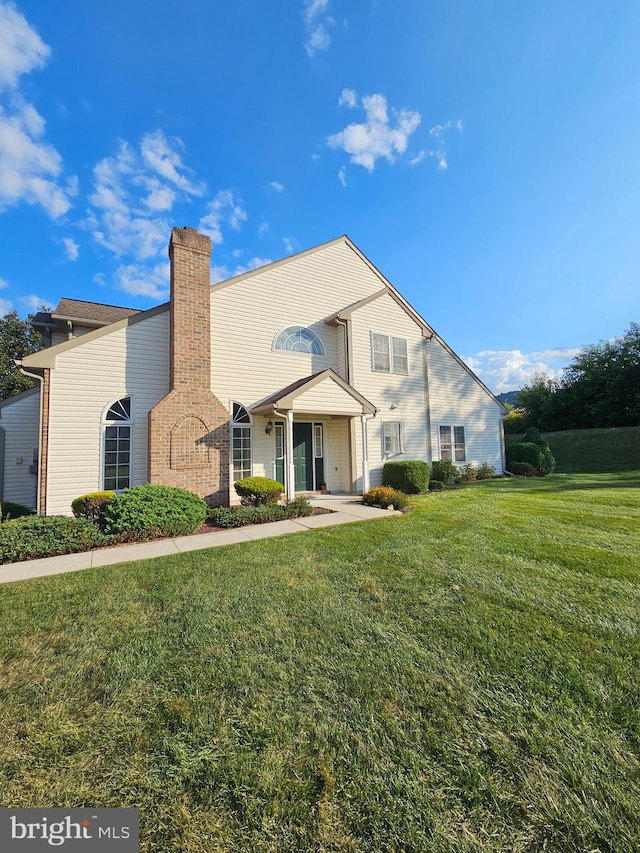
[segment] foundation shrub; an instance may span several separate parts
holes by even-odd
[[[7,521],[0,526],[0,562],[6,563],[85,551],[107,544],[111,539],[104,535],[95,522],[85,519],[60,516],[42,516],[33,515]]]
[[[534,466],[526,462],[512,462],[510,469],[511,473],[520,476],[524,476],[531,477],[536,475],[536,470]]]
[[[122,535],[132,534],[142,541],[161,536],[177,536],[190,534],[202,525],[207,516],[208,507],[201,498],[185,489],[153,484],[145,484],[126,489],[109,502],[104,513],[104,526],[107,533]]]
[[[268,504],[276,504],[284,490],[283,484],[271,479],[263,477],[248,477],[235,482],[234,487],[241,500],[242,506],[256,506]]]
[[[466,464],[459,469],[459,478],[460,482],[471,482],[477,480],[477,469],[471,464]]]
[[[363,504],[370,506],[379,506],[383,508],[387,508],[392,505],[395,509],[402,510],[406,509],[409,505],[409,501],[407,495],[400,491],[387,486],[372,487],[363,497]]]
[[[73,501],[71,505],[72,511],[75,517],[80,518],[86,518],[101,523],[107,506],[116,496],[115,491],[101,491],[80,496]]]
[[[429,486],[429,492],[440,492],[445,490],[445,486],[444,482],[437,480],[431,480]]]
[[[430,471],[428,463],[418,460],[399,460],[384,463],[382,481],[384,486],[388,486],[406,494],[417,494],[427,492],[429,483]]]
[[[0,504],[0,520],[5,521],[30,516],[34,514],[33,510],[19,503],[8,501],[2,501]]]
[[[450,488],[460,481],[460,473],[458,468],[450,460],[437,460],[432,463],[431,479],[442,482],[444,486]]]
[[[495,467],[490,465],[486,463],[484,463],[478,467],[476,471],[476,479],[481,480],[491,479],[495,476],[496,472]]]
[[[305,498],[299,497],[282,505],[274,504],[265,504],[254,506],[244,506],[232,508],[228,507],[220,507],[210,508],[208,512],[208,522],[215,526],[225,528],[234,528],[254,524],[268,523],[292,518],[309,516],[313,512],[313,507]]]
[[[507,445],[506,450],[507,469],[513,472],[513,464],[517,462],[526,463],[533,466],[538,476],[545,476],[553,472],[555,468],[555,460],[548,446],[542,446],[537,443],[525,441]]]

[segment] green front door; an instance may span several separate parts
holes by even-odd
[[[293,454],[295,473],[295,491],[313,491],[313,454],[312,423],[293,423]]]

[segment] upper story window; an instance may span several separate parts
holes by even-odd
[[[396,337],[385,334],[372,332],[371,337],[372,370],[376,372],[394,373],[408,375],[408,357],[407,342],[405,338]]]
[[[272,347],[273,350],[279,350],[301,352],[314,355],[325,356],[325,350],[321,340],[311,329],[299,326],[290,326],[283,330],[275,337]]]

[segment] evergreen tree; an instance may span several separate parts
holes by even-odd
[[[14,359],[19,359],[40,349],[40,335],[31,325],[31,317],[24,320],[19,317],[15,309],[0,318],[0,399],[3,400],[29,388],[34,385],[34,381],[21,373],[14,363]]]

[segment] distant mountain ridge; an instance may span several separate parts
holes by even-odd
[[[520,389],[501,393],[496,395],[497,399],[502,403],[508,403],[512,405],[516,405],[516,398],[519,393],[519,390]]]

